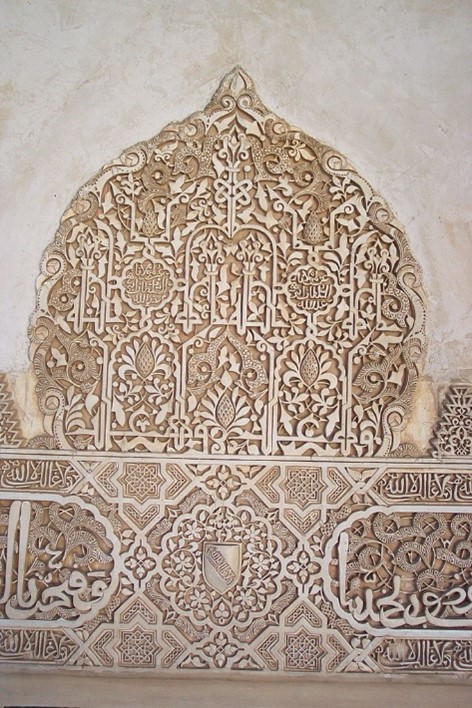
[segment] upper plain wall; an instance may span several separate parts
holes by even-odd
[[[415,256],[423,268],[429,307],[427,326],[430,344],[425,373],[441,384],[472,371],[472,277],[471,191],[470,168],[472,140],[469,128],[472,107],[470,30],[472,7],[469,1],[385,0],[147,0],[0,0],[0,96],[1,186],[0,237],[2,246],[0,316],[0,370],[18,374],[28,366],[27,322],[34,308],[35,284],[42,252],[53,237],[61,215],[77,189],[104,164],[130,145],[156,134],[170,121],[179,120],[206,104],[225,72],[239,63],[251,74],[266,105],[304,131],[340,150],[385,198],[405,227]]]

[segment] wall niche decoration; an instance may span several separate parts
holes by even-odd
[[[399,445],[399,433],[407,421],[424,348],[425,299],[419,271],[403,231],[384,201],[339,153],[304,134],[264,108],[248,75],[238,68],[227,75],[205,110],[168,126],[153,139],[135,145],[105,167],[80,190],[65,213],[54,240],[44,255],[38,286],[38,305],[29,328],[38,396],[45,423],[57,448],[215,454],[388,455]]]
[[[6,376],[0,382],[0,663],[123,671],[184,671],[313,673],[472,672],[472,473],[470,451],[470,388],[457,386],[448,394],[434,442],[438,457],[419,459],[415,441],[400,442],[409,415],[425,349],[425,299],[418,266],[390,209],[341,155],[290,126],[263,106],[249,77],[239,67],[226,76],[205,110],[164,129],[157,137],[130,148],[78,191],[42,261],[36,309],[30,325],[31,355],[44,431],[26,445]]]

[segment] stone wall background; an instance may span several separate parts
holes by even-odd
[[[472,259],[470,180],[471,138],[468,119],[472,108],[470,75],[472,5],[466,0],[397,0],[391,3],[380,0],[278,0],[177,0],[160,2],[148,0],[34,0],[0,0],[0,92],[1,190],[0,237],[2,246],[0,316],[0,369],[17,376],[28,367],[27,321],[34,308],[34,287],[42,252],[53,236],[61,215],[77,188],[124,148],[157,133],[167,122],[182,118],[205,105],[225,72],[240,63],[252,76],[265,103],[299,128],[340,150],[387,200],[407,231],[414,254],[422,265],[429,302],[429,355],[425,373],[437,385],[470,373],[472,327],[470,266]]]

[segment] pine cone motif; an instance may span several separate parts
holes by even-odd
[[[158,232],[157,218],[155,213],[153,209],[148,209],[145,214],[143,221],[143,231],[145,236],[150,237],[156,236]]]
[[[151,349],[148,343],[146,341],[140,348],[136,357],[136,368],[139,375],[144,379],[148,377],[153,371],[155,367],[155,360]]]
[[[216,417],[218,422],[223,428],[228,429],[233,422],[235,418],[236,412],[233,404],[231,400],[225,392],[221,397],[217,405],[216,412]]]
[[[324,237],[323,228],[319,216],[315,212],[311,212],[308,217],[303,230],[302,239],[305,242],[309,244],[314,245],[318,244],[322,242]]]
[[[312,349],[308,349],[301,362],[300,367],[300,375],[307,387],[311,387],[315,383],[318,378],[319,374],[319,364],[317,358]]]

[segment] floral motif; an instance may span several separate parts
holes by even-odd
[[[227,75],[208,107],[180,123],[174,123],[152,139],[127,149],[81,189],[64,216],[54,241],[45,254],[38,284],[38,304],[30,330],[39,401],[46,429],[54,431],[54,444],[62,448],[214,454],[388,455],[400,444],[400,432],[409,414],[424,350],[424,297],[419,269],[411,254],[404,234],[389,208],[341,155],[270,113],[260,101],[250,78],[239,68]]]
[[[240,489],[243,483],[240,475],[236,473],[230,466],[224,465],[218,467],[214,470],[210,467],[210,474],[205,476],[205,485],[216,493],[216,496],[222,500],[228,499],[232,494]]]
[[[279,582],[280,562],[275,553],[281,543],[271,534],[267,521],[255,515],[251,509],[243,507],[234,508],[214,506],[209,508],[201,506],[196,507],[192,515],[182,515],[162,541],[162,574],[161,587],[163,595],[169,598],[178,613],[186,616],[197,626],[208,622],[217,628],[233,622],[242,627],[267,612],[270,605],[284,592]]]
[[[222,632],[216,632],[213,636],[212,640],[206,643],[203,647],[204,654],[211,658],[216,668],[223,668],[227,665],[228,659],[234,657],[238,652],[238,648],[235,644],[231,642],[226,634]]]
[[[126,569],[129,570],[133,577],[139,582],[140,586],[143,586],[145,581],[156,567],[156,562],[142,542],[136,545],[125,558],[124,563]]]
[[[320,566],[319,562],[315,561],[304,547],[298,554],[295,560],[294,560],[287,565],[288,572],[295,575],[300,585],[305,586],[312,580],[312,576],[320,571]]]
[[[472,529],[470,472],[463,461],[448,467],[436,461],[352,461],[336,464],[333,460],[293,464],[278,459],[275,466],[225,460],[224,465],[208,457],[168,464],[168,457],[147,456],[144,462],[127,462],[124,455],[77,453],[69,455],[20,449],[3,451],[0,469],[10,472],[0,505],[0,661],[95,667],[155,668],[162,645],[160,668],[185,669],[330,672],[439,671],[471,671],[471,610]],[[128,465],[142,465],[152,487],[157,471],[163,479],[158,503],[141,502],[121,492]],[[313,480],[316,505],[300,510],[307,500],[293,481],[305,478]],[[73,470],[76,496],[69,496],[68,469]],[[232,477],[241,481],[239,489],[226,489]]]

